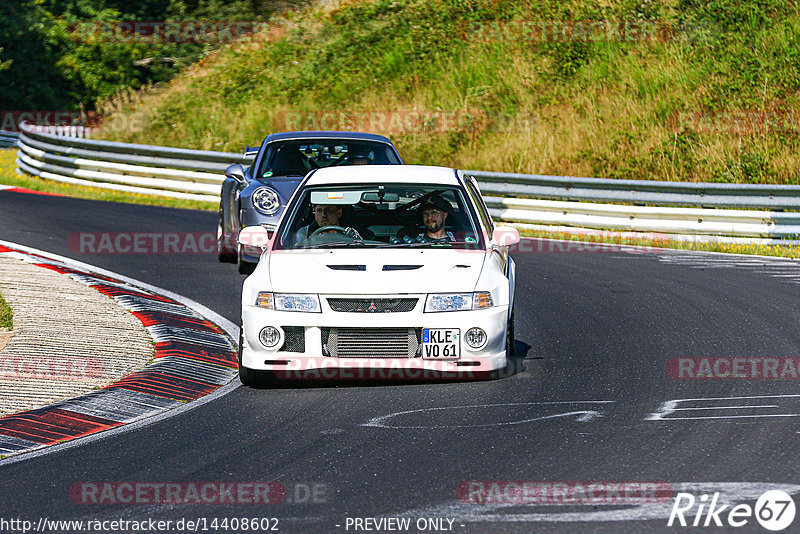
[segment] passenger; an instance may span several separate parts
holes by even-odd
[[[416,241],[422,243],[438,243],[455,242],[456,240],[453,234],[445,229],[445,223],[451,207],[447,201],[437,196],[433,196],[426,201],[420,209],[422,217],[422,221],[425,227],[425,232],[418,234]]]
[[[420,206],[419,211],[425,231],[420,233],[415,237],[406,235],[401,240],[406,243],[442,243],[457,242],[452,232],[445,229],[445,224],[449,213],[451,209],[450,203],[438,196],[433,196],[428,199]],[[389,241],[396,244],[401,242],[399,237],[394,236]]]

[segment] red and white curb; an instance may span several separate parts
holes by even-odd
[[[234,342],[239,331],[233,324],[199,304],[164,290],[72,260],[19,245],[0,241],[0,254],[18,259],[61,273],[110,297],[140,320],[147,329],[155,344],[155,361],[146,367],[104,388],[42,408],[27,411],[0,418],[0,455],[19,454],[115,428],[158,415],[214,393],[233,381],[237,374],[237,356]]]
[[[65,196],[60,194],[37,191],[15,186],[5,185],[0,184],[0,191],[5,191],[21,193],[42,195],[51,196]]]

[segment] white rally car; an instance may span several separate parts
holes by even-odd
[[[273,235],[256,226],[243,230],[239,240],[265,246],[255,272],[244,281],[242,297],[242,332],[239,351],[239,373],[243,385],[256,385],[268,378],[435,378],[447,376],[480,376],[505,367],[513,344],[514,263],[506,250],[521,239],[514,227],[495,226],[474,179],[455,169],[411,165],[326,168],[310,173],[296,191]]]

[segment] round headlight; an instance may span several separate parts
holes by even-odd
[[[280,332],[275,327],[267,326],[260,331],[259,336],[259,340],[265,347],[269,348],[273,348],[279,344],[280,338]]]
[[[487,341],[487,337],[486,333],[482,328],[475,327],[468,330],[466,334],[466,341],[469,346],[474,349],[480,349],[485,345]]]
[[[280,201],[278,193],[274,190],[268,187],[260,187],[254,191],[251,198],[254,207],[263,214],[268,215],[273,215],[280,209]]]

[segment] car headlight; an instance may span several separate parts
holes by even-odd
[[[477,292],[473,293],[429,294],[426,299],[425,312],[459,311],[464,310],[482,309],[493,306],[493,301],[489,292]]]
[[[319,297],[315,294],[274,294],[274,301],[275,309],[279,311],[317,312],[321,312]]]
[[[265,215],[273,215],[280,209],[280,199],[278,193],[274,190],[268,187],[260,187],[254,191],[251,197],[253,205],[257,211]]]

